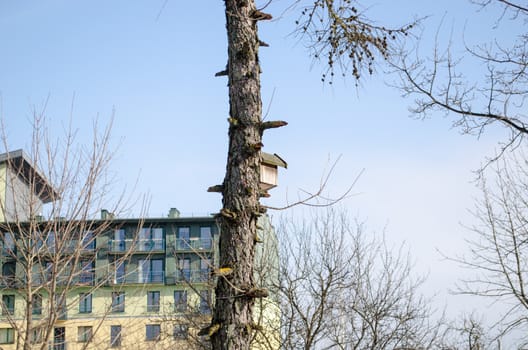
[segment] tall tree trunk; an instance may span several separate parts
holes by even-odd
[[[225,0],[228,42],[228,65],[230,112],[229,121],[229,147],[226,174],[223,185],[223,207],[218,220],[221,231],[220,244],[220,267],[233,268],[233,273],[219,278],[216,289],[216,304],[212,324],[218,330],[210,331],[213,349],[249,349],[252,333],[252,319],[254,300],[250,297],[244,296],[244,292],[253,287],[254,240],[256,233],[256,224],[259,214],[259,180],[260,172],[261,124],[262,102],[261,104],[258,52],[259,45],[257,33],[257,22],[254,18],[256,8],[253,0]]]

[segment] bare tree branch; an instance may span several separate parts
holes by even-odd
[[[454,48],[451,41],[443,45],[439,41],[437,33],[433,50],[429,57],[421,56],[418,46],[410,49],[400,49],[399,53],[392,56],[391,64],[400,77],[400,81],[397,85],[406,97],[414,97],[414,106],[410,108],[411,113],[423,119],[437,112],[452,117],[452,126],[459,129],[462,133],[480,136],[490,125],[499,125],[505,128],[509,134],[508,138],[501,143],[501,150],[516,148],[528,133],[528,119],[523,107],[528,93],[526,86],[528,82],[528,54],[527,49],[528,37],[521,29],[511,47],[495,41],[474,46],[465,45],[466,56],[456,57],[453,53]],[[508,20],[515,21],[521,16],[526,23],[528,12],[524,5],[512,1],[494,0],[478,0],[473,2],[482,7],[491,7],[495,5],[501,8],[503,12],[499,17],[499,24],[508,11],[514,15]],[[486,67],[481,77],[471,78],[464,73],[468,64]]]

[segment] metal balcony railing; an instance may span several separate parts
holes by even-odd
[[[175,246],[176,251],[192,251],[209,250],[213,250],[213,239],[190,238],[192,239],[176,239]]]
[[[109,251],[114,253],[137,252],[146,252],[161,251],[165,251],[165,239],[141,239],[137,240],[129,239],[123,240],[109,240],[108,246]]]

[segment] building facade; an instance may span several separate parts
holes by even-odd
[[[59,217],[45,221],[40,214],[43,205],[61,198],[33,166],[22,150],[0,155],[0,261],[0,350],[27,349],[45,349],[62,350],[118,348],[131,349],[151,349],[208,348],[207,334],[200,336],[199,331],[210,324],[216,279],[221,277],[214,273],[217,266],[220,233],[213,216],[182,217],[174,207],[165,218],[117,218],[110,212],[102,209],[100,217],[95,219],[69,220]],[[259,221],[258,243],[255,279],[257,286],[271,289],[277,282],[278,257],[275,235],[268,217],[264,214]],[[276,300],[272,292],[270,298],[257,300],[255,323],[261,325],[255,335],[254,348],[278,348],[280,316]],[[265,189],[273,188],[276,176]],[[271,171],[276,171],[276,164],[270,164]]]
[[[0,347],[5,350],[19,348],[21,343],[26,341],[24,332],[29,332],[32,345],[40,349],[43,341],[54,350],[94,348],[158,349],[173,348],[177,345],[189,347],[207,346],[207,337],[197,335],[198,331],[209,324],[211,314],[215,279],[213,272],[218,253],[219,232],[213,217],[177,217],[171,209],[172,217],[141,219],[104,219],[92,223],[93,230],[78,233],[77,238],[63,243],[59,237],[61,231],[40,233],[32,246],[39,261],[33,265],[29,274],[25,259],[28,253],[23,251],[25,237],[21,237],[17,232],[4,231],[1,252],[1,280],[2,315],[0,319]],[[273,236],[273,228],[264,217],[261,223],[261,237]],[[266,323],[278,321],[275,309],[267,308],[274,311],[266,317]],[[263,281],[272,282],[273,272],[260,273]],[[27,330],[27,316],[32,318],[32,329]],[[49,227],[46,222],[34,227]],[[104,230],[98,231],[98,225],[104,225]],[[70,266],[56,267],[62,263]],[[53,328],[47,325],[53,321]]]

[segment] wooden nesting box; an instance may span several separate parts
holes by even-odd
[[[278,167],[287,168],[287,164],[281,157],[276,154],[272,154],[261,152],[261,158],[260,181],[260,186],[262,190],[266,191],[277,186],[278,184]]]

